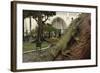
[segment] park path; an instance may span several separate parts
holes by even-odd
[[[32,62],[41,61],[41,57],[45,57],[43,56],[46,55],[46,50],[51,47],[49,45],[48,47],[37,50],[36,50],[25,51],[23,54],[23,62]]]

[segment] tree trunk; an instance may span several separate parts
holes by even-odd
[[[31,28],[32,24],[31,21],[31,15],[30,18],[30,36],[31,34]]]
[[[50,39],[51,35],[51,32],[50,31],[48,33]]]
[[[29,40],[31,43],[32,39],[32,30],[31,32],[32,27],[31,16],[29,17],[30,21],[30,35]]]
[[[61,29],[59,29],[59,39],[61,36]]]
[[[38,18],[38,23],[37,21],[38,25],[38,28],[36,41],[36,47],[41,47],[41,39],[42,35],[41,31],[42,21],[41,15],[39,15]]]

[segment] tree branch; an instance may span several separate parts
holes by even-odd
[[[42,22],[46,22],[48,20],[48,16],[45,16],[45,20]]]
[[[34,18],[37,23],[39,21],[35,18]]]

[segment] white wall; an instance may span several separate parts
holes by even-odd
[[[11,35],[10,31],[11,27],[10,29],[10,7],[11,9],[10,5],[10,1],[12,0],[0,0],[0,73],[12,73],[10,70],[10,33]],[[40,71],[36,71],[33,73],[42,73],[40,72],[47,73],[88,73],[86,72],[91,73],[99,73],[100,71],[100,64],[99,67],[85,68],[69,69],[53,70]],[[58,3],[77,4],[81,4],[86,5],[84,4],[89,5],[98,5],[100,4],[99,0],[98,1],[96,0],[33,0],[31,1],[45,2]],[[98,45],[98,50],[99,54],[98,52],[99,56],[100,56],[100,45]],[[100,43],[100,38],[98,38],[98,43]],[[100,31],[100,25],[98,25],[99,30],[97,31]],[[30,72],[25,72],[28,73],[32,73],[34,72],[32,71]],[[98,37],[100,37],[100,33],[98,33]],[[100,57],[99,58],[99,65],[100,63]],[[97,13],[100,13],[100,9],[99,12]],[[100,20],[99,23],[97,24],[100,24]],[[100,16],[100,14],[98,15],[99,16]],[[100,18],[97,18],[99,19],[100,19]]]

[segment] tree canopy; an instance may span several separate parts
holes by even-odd
[[[32,16],[32,18],[34,18],[37,22],[38,20],[38,19],[41,15],[42,19],[42,22],[46,22],[47,21],[49,17],[56,15],[56,12],[52,11],[39,11],[27,10],[23,10],[23,16],[24,18]]]

